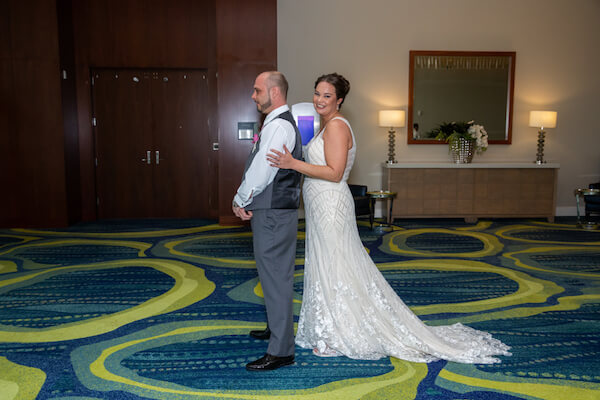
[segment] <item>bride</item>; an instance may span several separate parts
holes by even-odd
[[[460,324],[432,327],[425,325],[404,303],[387,282],[365,250],[360,239],[355,218],[353,199],[346,182],[355,159],[356,143],[350,124],[339,111],[350,88],[349,82],[341,75],[334,73],[319,77],[316,81],[313,102],[316,111],[320,114],[322,130],[306,145],[306,162],[293,158],[285,147],[283,153],[272,149],[267,157],[272,166],[295,170],[305,175],[303,190],[306,224],[306,251],[303,300],[295,343],[304,348],[311,348],[317,356],[346,356],[351,358],[373,360],[388,356],[416,362],[429,362],[441,359],[466,363],[490,363],[501,362],[493,355],[510,355],[508,346],[488,334]]]

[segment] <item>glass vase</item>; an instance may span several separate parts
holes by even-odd
[[[475,140],[468,140],[462,137],[457,139],[450,142],[449,146],[452,157],[454,163],[471,163],[473,158],[474,150],[474,146]]]

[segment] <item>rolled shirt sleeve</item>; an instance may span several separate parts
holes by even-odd
[[[291,153],[295,146],[296,133],[294,127],[286,120],[279,118],[274,118],[266,123],[261,132],[260,142],[260,146],[249,167],[244,176],[243,180],[234,197],[234,203],[238,206],[243,208],[252,203],[253,198],[262,192],[274,180],[279,168],[270,166],[267,160],[266,155],[273,149],[284,152],[283,146],[285,145]],[[286,110],[280,111],[277,109],[271,113],[277,112],[275,116]]]

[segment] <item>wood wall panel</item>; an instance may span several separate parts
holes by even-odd
[[[251,99],[254,80],[260,72],[276,69],[277,51],[277,17],[276,0],[245,1],[241,0],[217,1],[216,17],[217,21],[217,57],[219,77],[218,81],[219,135],[219,222],[223,224],[239,224],[240,220],[232,214],[231,203],[242,177],[245,161],[251,149],[250,141],[237,140],[237,122],[261,121],[261,114],[257,112],[255,103]]]
[[[17,121],[14,133],[18,139],[16,152],[19,156],[20,176],[17,186],[17,192],[21,198],[19,217],[27,226],[67,226],[64,162],[63,131],[59,80],[57,78],[59,71],[57,60],[43,62],[35,59],[13,60],[13,79],[16,89],[13,98],[17,105],[14,117]]]
[[[75,66],[76,82],[75,89],[77,109],[77,127],[78,133],[79,155],[81,210],[81,220],[87,221],[96,219],[96,205],[94,151],[95,151],[92,131],[90,75],[89,65],[76,62]],[[76,58],[78,46],[77,41],[77,36],[75,36],[75,40]]]
[[[12,57],[11,53],[10,32],[10,14],[7,9],[4,8],[4,2],[1,2],[2,6],[3,12],[0,13],[0,59],[4,60],[6,59],[10,60]]]
[[[11,47],[11,57],[19,59],[29,59],[52,60],[58,61],[58,41],[55,2],[44,0],[12,0],[7,2],[8,10],[3,9],[2,12],[6,12],[9,16]]]
[[[232,217],[230,207],[231,199],[240,181],[244,163],[250,149],[247,141],[239,141],[235,138],[237,121],[255,121],[261,119],[250,97],[253,80],[259,72],[276,68],[277,20],[277,0],[176,0],[10,0],[2,2],[3,10],[0,16],[0,89],[2,110],[0,114],[0,151],[1,185],[9,187],[10,196],[0,196],[0,226],[63,226],[78,219],[96,220],[94,169],[94,148],[91,126],[90,67],[127,67],[206,68],[210,79],[211,113],[211,140],[220,143],[220,151],[214,153],[214,179],[206,189],[219,194],[213,215],[226,218]],[[75,89],[61,82],[60,69],[69,69],[69,47],[73,45]],[[68,26],[69,6],[73,28]],[[77,197],[77,184],[81,186]]]
[[[187,67],[202,68],[215,67],[215,11],[214,0],[179,0],[175,1],[155,0],[80,0],[73,2],[76,30],[81,39],[78,50],[80,61],[84,61],[95,67],[125,67],[148,68],[167,67],[178,68]]]
[[[18,158],[15,150],[17,146],[17,137],[14,126],[16,122],[14,115],[15,104],[11,98],[14,92],[14,85],[12,80],[13,70],[13,63],[8,51],[0,60],[0,189],[3,194],[0,198],[0,227],[13,227],[17,220],[19,200],[20,199],[16,191],[16,187],[18,180],[18,171],[21,167],[18,164]],[[1,41],[4,42],[4,36]]]
[[[2,32],[8,32],[8,47],[6,38],[2,47],[3,61],[2,98],[8,99],[7,113],[2,119],[2,136],[11,138],[2,140],[7,144],[0,149],[0,157],[10,160],[9,170],[2,166],[2,174],[11,174],[7,179],[9,186],[3,189],[9,196],[0,196],[0,227],[67,226],[67,217],[65,192],[63,132],[59,75],[59,54],[55,2],[40,0],[8,1],[3,9]]]
[[[61,88],[62,112],[64,132],[65,174],[67,216],[69,226],[81,220],[81,193],[79,139],[78,126],[77,103],[75,76],[76,78],[75,67],[74,42],[72,16],[72,0],[57,0],[57,16],[61,78],[60,82]]]

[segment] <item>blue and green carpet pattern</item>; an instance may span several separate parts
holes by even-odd
[[[489,399],[600,399],[600,231],[577,230],[574,220],[567,218],[551,223],[535,220],[482,220],[472,225],[459,220],[398,220],[391,231],[371,230],[366,220],[358,223],[364,246],[397,293],[429,326],[460,322],[490,333],[512,347],[513,355],[494,365],[466,365],[443,361],[425,364],[387,358],[375,361],[353,360],[344,357],[320,358],[305,349],[297,348],[295,365],[263,373],[245,371],[245,364],[263,355],[267,343],[248,337],[248,330],[265,327],[265,310],[252,252],[252,232],[246,227],[226,227],[207,220],[98,221],[60,230],[0,229],[0,399],[282,399],[299,400],[322,399]],[[297,317],[302,299],[304,248],[304,223],[299,224],[294,303]]]

